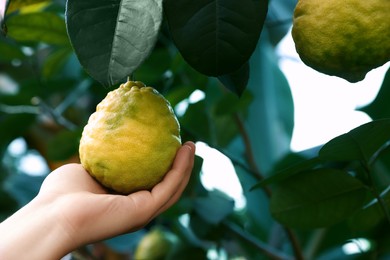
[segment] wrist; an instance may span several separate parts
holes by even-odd
[[[61,222],[56,209],[52,203],[36,198],[9,218],[0,224],[0,233],[2,234],[0,238],[0,259],[59,259],[73,249],[72,242],[65,228],[64,223]]]

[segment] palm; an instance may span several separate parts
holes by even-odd
[[[152,191],[143,190],[130,194],[126,196],[122,195],[111,194],[90,176],[80,164],[70,164],[60,167],[49,175],[44,182],[39,193],[38,198],[60,209],[58,217],[67,225],[63,230],[70,230],[69,236],[73,239],[77,240],[77,244],[84,244],[90,242],[90,236],[97,240],[123,233],[137,230],[147,224],[152,219],[175,203],[184,189],[188,181],[193,163],[193,155],[195,148],[193,144],[182,146],[177,155],[173,167],[167,174],[163,181],[155,186]],[[188,153],[184,147],[189,147],[192,152]]]

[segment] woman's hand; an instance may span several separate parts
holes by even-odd
[[[194,161],[195,145],[191,142],[187,142],[179,149],[172,167],[163,180],[150,191],[139,191],[126,196],[110,194],[88,174],[80,164],[70,164],[62,166],[51,173],[45,180],[37,197],[7,220],[0,224],[0,259],[58,259],[82,245],[140,229],[161,213],[170,207],[179,199],[189,180]]]

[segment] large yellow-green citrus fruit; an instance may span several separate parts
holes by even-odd
[[[174,243],[175,238],[174,235],[165,231],[160,228],[154,228],[141,239],[135,251],[134,256],[134,260],[161,260],[166,259],[166,257],[169,253]]]
[[[304,63],[320,72],[331,75],[341,77],[351,82],[356,82],[365,78],[366,73],[390,60],[390,0],[299,0],[294,11],[292,34],[297,51]]]
[[[79,147],[80,161],[84,168],[99,182],[106,187],[121,194],[128,194],[139,190],[150,189],[159,182],[169,170],[179,147],[181,146],[180,127],[177,119],[170,104],[158,91],[151,87],[147,87],[141,82],[128,81],[115,90],[111,91],[98,105],[95,113],[91,115],[83,131]]]

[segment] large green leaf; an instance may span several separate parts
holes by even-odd
[[[22,60],[26,57],[25,56],[20,47],[17,45],[8,41],[5,39],[0,39],[0,62],[9,63],[15,59]]]
[[[163,48],[155,49],[148,58],[136,71],[134,74],[135,80],[139,79],[143,81],[148,83],[148,85],[155,85],[158,81],[162,81],[164,78],[164,73],[169,70],[169,67],[171,60],[168,50]]]
[[[375,120],[376,119],[389,118],[390,116],[390,107],[388,102],[390,98],[390,68],[387,72],[379,92],[377,96],[373,102],[369,105],[365,107],[361,110],[369,114],[369,116]]]
[[[65,130],[60,132],[48,141],[47,154],[48,152],[48,159],[54,161],[59,161],[69,159],[73,155],[77,154],[82,131],[81,129],[78,129],[74,131]]]
[[[367,193],[363,184],[355,178],[343,171],[334,169],[318,169],[309,171],[303,172],[285,180],[279,184],[273,193],[270,203],[270,210],[275,219],[287,226],[301,228],[316,228],[329,226],[337,223],[343,220],[362,207],[365,201]]]
[[[348,223],[350,225],[351,229],[355,231],[359,231],[368,230],[373,228],[383,221],[384,221],[386,217],[384,212],[382,208],[377,199],[375,199],[354,215],[352,217]],[[384,203],[384,207],[390,208],[390,195],[389,188],[381,194]]]
[[[370,122],[362,125],[345,134],[339,136],[331,140],[323,146],[319,152],[320,159],[336,161],[361,160],[369,163],[372,158],[390,139],[390,119],[383,119]]]
[[[203,164],[203,158],[197,155],[195,155],[194,165],[192,171],[189,182],[188,183],[186,188],[183,193],[182,198],[189,197],[195,196],[193,195],[196,194],[199,196],[207,194],[206,190],[201,183],[201,178],[200,180],[201,175],[201,171]]]
[[[218,76],[228,74],[238,70],[248,61],[254,50],[259,38],[267,11],[268,1],[252,0],[200,0],[196,1],[190,0],[166,0],[164,3],[164,8],[173,40],[186,61],[195,69],[204,74],[211,76]]]
[[[218,78],[224,86],[233,92],[240,96],[241,96],[246,88],[249,78],[249,71],[250,73],[249,63],[245,63],[243,66],[236,71],[229,74],[223,75],[218,77]]]
[[[208,121],[209,116],[207,113],[206,105],[204,100],[203,100],[189,106],[186,112],[184,117],[180,118],[180,122],[181,126],[184,131],[188,131],[192,136],[195,136],[198,141],[210,142],[211,138],[210,128],[211,128],[209,119]]]
[[[32,13],[21,14],[10,16],[7,20],[8,36],[18,41],[25,43],[38,43],[42,42],[50,44],[59,45],[68,45],[69,43],[68,37],[67,37],[64,19],[58,15],[54,13],[44,12],[38,12]]]
[[[148,57],[156,42],[162,18],[162,0],[118,0],[110,1],[100,0],[90,1],[68,0],[66,11],[66,21],[68,33],[73,46],[80,62],[87,72],[96,80],[105,85],[113,85],[123,80],[128,76]]]
[[[303,158],[302,157],[299,161],[295,161],[291,163],[292,164],[288,167],[276,172],[272,175],[270,177],[266,178],[255,185],[250,189],[252,190],[265,187],[267,186],[267,185],[282,181],[294,175],[312,168],[315,166],[319,165],[320,162],[317,157],[309,159]],[[290,156],[299,156],[297,155],[287,155]],[[289,159],[287,158],[283,158],[287,160]]]
[[[31,114],[6,114],[0,113],[0,158],[2,158],[3,154],[11,141],[20,136],[25,132],[27,128],[35,119],[35,115]]]
[[[253,101],[253,96],[249,91],[245,91],[241,97],[238,97],[228,92],[224,92],[223,94],[219,99],[214,101],[215,106],[215,115],[217,116],[221,116],[226,115],[233,116],[238,113],[243,115],[243,117],[246,117],[248,113],[248,108],[251,104]]]
[[[72,53],[72,49],[70,48],[61,48],[56,50],[52,52],[52,54],[48,56],[43,66],[42,73],[43,78],[48,79],[52,77],[57,74],[61,70],[68,60]]]

